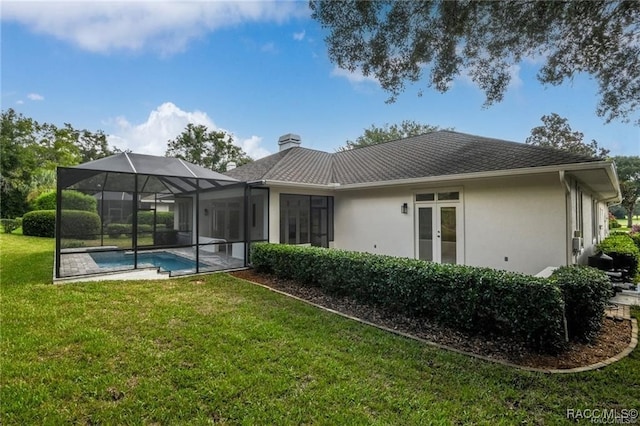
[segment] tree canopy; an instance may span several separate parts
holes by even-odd
[[[240,147],[234,145],[232,136],[223,131],[209,131],[206,126],[189,123],[180,135],[178,135],[175,139],[168,141],[168,148],[165,155],[180,158],[184,160],[218,172],[225,172],[229,162],[234,162],[239,166],[247,163],[253,161]]]
[[[594,157],[606,157],[610,150],[603,148],[599,148],[597,143],[594,139],[588,144],[583,141],[584,135],[582,132],[572,130],[567,119],[562,117],[555,113],[550,114],[540,117],[544,125],[536,127],[531,130],[531,135],[526,139],[526,143],[531,145],[551,147],[583,155]]]
[[[372,124],[369,129],[364,129],[363,135],[359,136],[355,141],[347,140],[345,146],[339,148],[340,152],[361,147],[378,144],[411,136],[414,136],[438,130],[442,130],[439,126],[435,126],[427,124],[421,124],[411,120],[405,120],[398,124],[389,125],[388,123],[381,127],[378,127]]]
[[[636,156],[618,156],[613,158],[616,165],[618,175],[620,182],[620,187],[622,198],[621,206],[625,209],[627,215],[628,227],[632,227],[632,219],[633,213],[640,197],[640,157]]]
[[[486,93],[485,106],[501,101],[510,81],[512,67],[527,58],[544,61],[537,77],[542,84],[559,85],[581,74],[587,74],[598,83],[600,98],[596,113],[608,122],[615,119],[640,123],[640,118],[635,115],[640,104],[640,2],[634,0],[622,1],[485,1],[442,0],[426,1],[397,1],[393,0],[349,1],[311,0],[312,17],[330,31],[326,38],[330,60],[342,69],[361,72],[366,76],[374,76],[389,94],[391,103],[405,88],[405,84],[420,82],[428,72],[427,87],[446,93],[456,77],[466,74]]]
[[[78,130],[66,122],[62,128],[48,123],[40,123],[13,110],[2,111],[0,127],[0,215],[6,219],[23,215],[29,209],[29,202],[41,193],[55,188],[55,170],[57,166],[70,166],[111,155],[113,151],[109,148],[105,134],[101,131]]]

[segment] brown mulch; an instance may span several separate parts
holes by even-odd
[[[232,272],[232,275],[276,289],[333,310],[379,325],[415,336],[425,340],[475,354],[528,367],[547,369],[567,369],[587,366],[603,361],[620,353],[627,347],[631,339],[631,321],[605,318],[602,329],[594,342],[587,344],[571,342],[568,350],[557,356],[544,355],[532,352],[520,343],[504,338],[487,338],[468,334],[422,320],[387,312],[377,307],[362,304],[348,298],[327,295],[317,288],[302,286],[293,281],[279,279],[273,275],[260,274],[252,270]]]

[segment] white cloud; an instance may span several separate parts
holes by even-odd
[[[305,29],[300,32],[296,33],[293,34],[293,39],[299,41],[300,41],[304,40],[306,33]]]
[[[21,105],[25,103],[24,102],[23,100],[17,100],[16,103],[17,105]]]
[[[242,148],[251,158],[258,159],[271,153],[261,146],[262,138],[255,136],[245,139],[240,139],[232,132],[218,127],[206,113],[197,110],[192,112],[182,110],[171,102],[165,102],[150,113],[146,121],[139,124],[132,124],[124,117],[117,117],[111,121],[116,128],[108,137],[109,144],[123,150],[128,149],[136,153],[164,156],[167,148],[167,142],[175,138],[186,128],[187,124],[204,125],[210,130],[223,130],[234,137],[234,143]]]
[[[278,51],[277,47],[276,47],[275,43],[271,42],[269,42],[261,46],[261,51],[267,53],[277,53]]]
[[[46,2],[14,1],[2,2],[2,20],[22,23],[34,32],[50,35],[73,44],[85,50],[103,53],[120,50],[138,51],[148,47],[165,54],[170,54],[183,50],[189,41],[215,30],[248,22],[283,22],[291,18],[309,16],[308,6],[303,2],[259,1],[188,1],[134,1],[122,2],[81,0],[62,3],[57,1]]]
[[[368,82],[378,83],[377,79],[373,75],[366,76],[359,70],[352,72],[335,66],[331,72],[331,76],[338,77],[346,78],[350,82],[354,84],[358,84]]]
[[[33,101],[40,101],[44,100],[44,97],[42,95],[35,93],[29,93],[27,96],[27,98]]]

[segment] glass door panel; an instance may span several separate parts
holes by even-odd
[[[418,258],[427,261],[434,261],[433,238],[433,207],[420,207],[418,210]]]
[[[440,251],[441,263],[446,263],[457,264],[457,234],[456,207],[440,207],[439,213],[440,219],[440,224],[439,233],[441,241]]]

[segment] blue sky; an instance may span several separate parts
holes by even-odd
[[[543,87],[534,79],[540,63],[530,60],[513,69],[513,79],[503,102],[483,109],[484,94],[465,77],[459,77],[445,95],[426,88],[422,97],[417,96],[420,85],[409,86],[394,104],[386,104],[387,95],[373,79],[338,69],[328,59],[323,30],[311,17],[306,2],[105,2],[29,2],[3,2],[1,12],[1,109],[11,108],[39,121],[106,132],[112,145],[141,153],[164,155],[167,140],[174,138],[191,122],[233,133],[236,142],[255,159],[278,151],[277,138],[286,133],[298,133],[305,147],[331,152],[362,134],[364,128],[410,120],[445,127],[468,133],[523,142],[533,127],[541,125],[540,116],[554,112],[568,119],[573,129],[584,133],[586,142],[593,139],[616,155],[640,155],[640,127],[618,122],[607,124],[595,114],[598,98],[596,84],[584,76],[558,87]]]

